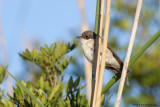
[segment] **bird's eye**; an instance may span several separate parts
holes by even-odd
[[[86,36],[86,39],[89,39],[89,36]]]

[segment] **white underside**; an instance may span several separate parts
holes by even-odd
[[[84,53],[85,56],[88,60],[89,61],[92,63],[93,63],[93,58],[94,54],[93,56],[94,51],[93,53],[94,41],[92,40],[87,40],[81,39],[82,46]],[[114,57],[111,51],[107,48],[106,64],[108,67],[114,67],[118,69],[120,68],[120,66],[118,62]],[[102,53],[102,49],[101,47],[101,51]],[[101,60],[101,55],[100,58]]]

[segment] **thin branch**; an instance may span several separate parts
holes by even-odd
[[[46,72],[47,70],[48,75],[51,85],[52,86],[53,86],[53,82],[51,77],[49,73],[50,73],[50,71],[48,67],[46,67]],[[55,81],[56,81],[56,80],[55,79]]]
[[[132,30],[129,44],[127,52],[125,59],[123,68],[121,76],[120,83],[119,87],[116,101],[115,106],[115,107],[119,107],[120,105],[122,92],[123,90],[125,80],[127,72],[128,65],[130,58],[131,53],[134,41],[137,28],[139,19],[139,17],[142,5],[143,0],[138,0],[138,2],[136,12],[133,26]]]
[[[54,74],[54,86],[56,86],[57,82],[57,76],[55,72]],[[48,75],[49,75],[49,74],[48,73]]]
[[[106,14],[105,25],[104,33],[103,48],[102,55],[100,69],[99,82],[98,87],[97,100],[96,107],[100,107],[101,98],[101,94],[103,82],[104,73],[105,65],[106,58],[107,52],[107,44],[109,31],[110,17],[110,12],[111,0],[107,0]]]

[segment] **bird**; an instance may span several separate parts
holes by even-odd
[[[95,48],[96,38],[100,38],[101,40],[101,37],[99,35],[92,31],[86,30],[88,31],[85,31],[79,36],[76,38],[80,39],[82,46],[82,48],[84,55],[89,62],[93,63]],[[107,45],[107,51],[105,64],[105,68],[109,71],[115,73],[120,73],[122,72],[123,64],[123,63],[116,53],[108,46],[110,45]],[[103,40],[102,42],[101,48],[100,51],[101,49],[100,56],[100,60],[102,55],[102,50]],[[128,70],[127,68],[127,72],[130,72],[129,68]]]

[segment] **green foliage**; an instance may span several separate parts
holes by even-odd
[[[8,72],[17,82],[18,83],[17,88],[18,89],[14,89],[15,93],[14,91],[14,97],[11,97],[8,93],[8,97],[14,101],[15,101],[14,104],[21,106],[21,105],[26,106],[26,104],[24,104],[24,102],[26,99],[25,100],[23,89],[27,95],[28,97],[28,95],[32,98],[31,102],[29,101],[28,100],[27,104],[32,103],[33,106],[35,106],[39,105],[40,107],[44,107],[44,106],[34,94],[34,93],[31,92],[33,91],[31,88],[31,91],[27,88],[25,83],[23,81],[21,82],[18,80],[12,75]]]
[[[7,69],[0,64],[0,85],[1,85],[5,78]],[[1,100],[4,92],[0,86],[0,100]],[[3,105],[1,101],[0,102],[0,106],[2,106]]]
[[[37,49],[33,49],[30,53],[28,49],[27,48],[25,52],[22,53],[24,54],[18,54],[25,60],[27,60],[32,62],[36,64],[41,67],[41,68],[47,70],[45,71],[52,70],[54,74],[55,72],[61,74],[66,68],[68,64],[68,62],[66,58],[63,56],[74,49],[77,45],[77,41],[73,41],[75,42],[73,44],[61,43],[56,43],[52,45],[49,48],[45,43],[45,46],[40,48],[40,53]]]
[[[12,103],[12,102],[5,99],[3,99],[4,105],[2,106],[9,107],[16,107],[16,105]]]
[[[85,100],[86,96],[83,91],[82,95],[81,93],[80,95],[80,90],[84,88],[86,85],[80,86],[78,85],[80,85],[80,79],[81,81],[82,77],[77,78],[75,81],[76,82],[73,82],[73,78],[71,77],[65,88],[67,99],[66,99],[68,104],[68,102],[70,102],[70,106],[75,107],[84,107],[85,106],[86,107],[88,104],[88,102],[86,98]],[[77,89],[78,86],[80,87],[78,88]],[[67,106],[66,104],[65,106]]]
[[[42,72],[39,78],[36,82],[32,83],[34,82],[29,81],[26,83],[23,81],[21,82],[18,80],[11,74],[7,71],[12,77],[17,81],[16,88],[14,88],[14,95],[13,97],[8,94],[7,95],[9,99],[3,98],[3,100],[2,105],[7,106],[13,107],[15,106],[34,107],[38,107],[38,106],[42,107],[46,106],[47,107],[52,107],[56,106],[65,107],[75,106],[77,107],[88,106],[88,102],[84,93],[85,92],[81,93],[81,91],[86,85],[81,86],[80,83],[82,77],[77,78],[75,82],[71,76],[70,79],[68,83],[64,86],[63,82],[60,81],[61,76],[65,70],[72,59],[68,59],[64,56],[73,50],[77,45],[77,41],[74,41],[73,44],[69,44],[58,42],[60,43],[55,43],[49,47],[45,44],[45,46],[40,48],[40,51],[36,50],[38,49],[34,49],[30,52],[27,48],[26,51],[22,53],[24,54],[19,54],[23,59],[31,62],[36,64],[41,68]],[[5,72],[6,70],[7,69],[2,66],[0,66],[0,73]],[[2,75],[1,77],[3,81],[4,76]]]
[[[2,83],[5,77],[6,73],[6,68],[4,67],[0,64],[0,85]]]

